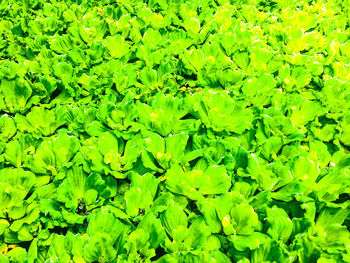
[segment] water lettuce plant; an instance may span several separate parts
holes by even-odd
[[[145,262],[168,263],[273,263],[315,262],[326,263],[350,262],[350,14],[348,1],[331,0],[83,0],[1,0],[0,9],[0,263],[94,263],[122,263]]]

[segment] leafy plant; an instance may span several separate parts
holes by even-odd
[[[268,0],[207,0],[193,1],[158,0],[144,1],[105,0],[25,1],[1,0],[0,8],[0,262],[36,263],[65,262],[83,263],[88,262],[116,263],[147,262],[167,263],[210,262],[222,263],[301,262],[350,262],[350,48],[349,9],[346,1],[332,0]]]

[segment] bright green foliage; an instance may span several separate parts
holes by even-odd
[[[61,0],[0,0],[0,263],[135,263],[147,262],[166,263],[295,263],[327,263],[350,262],[350,4],[347,0]]]

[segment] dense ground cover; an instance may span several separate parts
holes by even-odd
[[[160,0],[104,0],[100,1],[84,0],[1,0],[0,5],[0,249],[0,262],[175,262],[221,263],[304,262],[321,263],[350,262],[350,219],[349,215],[350,171],[350,43],[349,10],[345,1],[304,1],[282,0],[257,1],[199,0],[182,1]]]

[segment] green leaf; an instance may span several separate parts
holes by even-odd
[[[0,141],[6,142],[12,137],[16,134],[17,130],[16,125],[14,119],[10,117],[6,114],[5,114],[0,117]]]
[[[203,51],[199,49],[191,49],[190,51],[186,50],[185,49],[184,56],[184,61],[189,69],[193,71],[194,72],[198,72],[203,67],[205,63],[205,59]]]
[[[110,54],[113,58],[121,58],[127,54],[129,50],[129,47],[127,43],[122,36],[118,34],[119,35],[111,36],[113,37],[108,37],[106,41],[106,46]]]
[[[55,234],[52,238],[50,246],[48,250],[47,257],[51,260],[56,260],[69,261],[73,259],[81,259],[82,261],[82,253],[83,243],[86,239],[86,237],[79,235],[81,234],[75,235],[69,231],[68,231],[66,235],[65,236],[61,235]]]
[[[231,186],[231,178],[227,175],[226,170],[224,166],[211,166],[204,170],[196,170],[184,171],[180,166],[176,165],[170,168],[165,175],[166,181],[166,186],[168,190],[174,193],[185,195],[191,199],[196,200],[200,199],[202,195],[221,194],[227,192]]]
[[[200,22],[197,18],[193,17],[189,17],[191,18],[186,18],[184,21],[184,28],[185,28],[187,32],[189,32],[193,34],[197,34],[199,32],[200,28]]]
[[[267,216],[267,219],[271,226],[269,228],[267,232],[275,241],[280,240],[284,242],[285,243],[287,242],[292,232],[293,228],[293,224],[289,217],[288,216],[285,210],[282,209],[275,206],[271,208],[267,208],[266,212]]]
[[[3,219],[1,219],[0,222],[0,235],[2,235],[5,231],[10,225],[10,224],[7,220]]]
[[[345,145],[350,146],[350,113],[349,113],[345,115],[343,120],[342,123],[342,131],[340,137],[340,141]]]
[[[68,163],[73,157],[78,150],[79,150],[80,146],[79,140],[76,137],[68,135],[66,132],[62,131],[59,134],[52,143],[52,148],[55,154],[56,158],[56,165],[60,166],[61,165]]]
[[[106,235],[103,235],[105,239],[107,239],[111,246],[115,246],[117,247],[123,242],[124,236],[128,228],[127,226],[117,219],[115,215],[106,211],[100,210],[90,216],[88,226],[86,233],[91,237],[97,234],[102,233]],[[107,234],[110,238],[106,237]]]
[[[293,110],[291,117],[290,117],[294,124],[298,126],[302,126],[315,119],[315,117],[321,114],[323,110],[321,104],[317,101],[311,101],[307,100],[302,103],[300,107]]]
[[[177,242],[178,242],[182,241],[185,237],[187,233],[187,225],[188,223],[186,214],[184,212],[179,205],[175,204],[166,209],[161,215],[160,217],[162,224],[164,227],[167,233]]]
[[[20,167],[22,165],[22,161],[26,160],[22,157],[22,150],[21,145],[17,140],[15,141],[11,141],[6,145],[5,154],[5,160],[9,162],[16,167]]]
[[[226,94],[207,90],[206,89],[203,95],[197,93],[187,97],[185,101],[187,106],[190,110],[191,114],[198,118],[207,126],[216,132],[225,131],[241,134],[247,129],[251,127],[252,121],[254,117],[253,112],[250,108],[246,108],[244,103],[239,103],[235,104],[231,97]]]
[[[126,209],[127,213],[131,216],[137,216],[140,209],[146,209],[152,205],[154,198],[158,188],[158,182],[156,178],[152,174],[148,173],[143,175],[139,175],[134,173],[131,178],[131,188],[125,193]]]
[[[155,70],[147,68],[146,68],[142,70],[140,74],[140,79],[143,84],[147,87],[152,89],[158,86],[157,72]]]
[[[18,129],[22,130],[26,130],[30,132],[36,133],[40,132],[42,135],[47,136],[52,135],[56,130],[59,127],[65,123],[65,112],[66,114],[65,108],[61,107],[57,108],[53,111],[52,110],[48,110],[42,107],[33,107],[29,113],[25,117],[21,115],[16,114],[15,119],[17,123]]]
[[[65,62],[62,62],[58,63],[53,66],[54,72],[56,77],[65,83],[70,83],[73,78],[74,69],[73,68],[71,65]]]
[[[328,124],[327,123],[324,127],[317,129],[319,128],[312,127],[311,129],[315,136],[320,140],[327,142],[331,141],[333,139],[336,132],[336,125]]]
[[[112,239],[109,234],[103,233],[96,233],[89,239],[88,244],[84,247],[83,251],[83,255],[84,259],[88,262],[96,262],[94,261],[103,262],[111,262],[116,258],[117,254],[117,252],[113,247],[112,243]]]
[[[255,250],[256,249],[262,244],[263,244],[268,241],[268,236],[265,235],[259,232],[253,232],[252,234],[247,236],[233,235],[229,237],[229,239],[233,244],[235,248],[239,251],[243,251],[247,249],[251,250]]]
[[[150,28],[144,33],[143,37],[143,41],[145,45],[157,46],[162,39],[162,38],[161,34],[157,31],[151,28]]]
[[[52,143],[49,141],[43,141],[42,143],[36,151],[32,158],[30,159],[28,164],[28,168],[35,173],[42,174],[48,174],[49,172],[52,174],[56,174],[56,158],[54,153],[52,149]]]
[[[237,204],[232,207],[230,213],[223,218],[222,219],[222,224],[224,233],[228,235],[232,234],[243,235],[251,235],[258,227],[259,221],[258,216],[254,210],[250,205],[242,203],[243,204]]]
[[[299,179],[304,182],[307,186],[311,187],[314,182],[315,182],[319,175],[319,168],[318,163],[312,160],[307,157],[301,156],[299,156],[294,159],[291,170],[293,177]]]
[[[166,153],[169,157],[171,161],[172,162],[176,162],[178,163],[182,161],[184,157],[185,149],[187,142],[189,138],[188,134],[184,133],[178,133],[180,134],[171,135],[165,139],[166,149]]]
[[[23,248],[19,247],[15,247],[6,254],[6,255],[10,260],[10,262],[19,263],[21,262],[25,262],[27,257],[27,251]]]
[[[27,103],[32,94],[32,89],[29,84],[25,81],[8,80],[4,78],[1,80],[0,89],[2,94],[3,94],[7,107],[11,113],[15,113],[19,111],[21,112],[24,111]]]
[[[120,153],[123,151],[123,144],[119,143],[117,138],[109,132],[105,132],[98,140],[98,144],[97,146],[99,151],[104,157],[104,162],[105,164],[109,164],[112,170],[116,170],[116,171],[120,170],[124,162],[124,158],[122,158]]]
[[[156,133],[152,133],[150,132],[145,140],[145,142],[146,150],[153,154],[154,157],[159,158],[158,156],[162,156],[165,152],[165,144],[164,140],[161,136]]]
[[[205,199],[198,202],[198,207],[202,214],[206,223],[210,229],[212,233],[217,233],[221,232],[222,228],[222,226],[215,209],[215,201],[212,199]]]
[[[149,241],[152,247],[152,248],[156,249],[163,241],[165,238],[165,232],[161,224],[161,223],[160,219],[157,219],[153,213],[149,212],[143,217],[138,226],[139,227],[145,230],[146,233],[149,233]]]
[[[328,246],[332,246],[336,245],[343,246],[347,244],[350,237],[350,233],[347,230],[345,225],[342,225],[349,214],[349,209],[345,209],[341,208],[324,208],[321,212],[317,219],[315,227],[313,231],[315,232],[314,236],[314,240],[324,244]],[[322,233],[324,235],[317,236]]]

